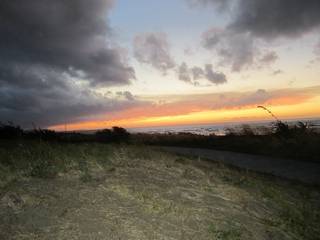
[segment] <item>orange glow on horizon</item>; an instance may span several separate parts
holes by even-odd
[[[197,124],[211,124],[229,122],[244,122],[249,121],[272,120],[268,114],[260,109],[257,109],[255,105],[252,105],[240,108],[234,108],[215,110],[210,110],[190,111],[189,113],[185,113],[182,111],[177,111],[177,115],[169,115],[158,113],[153,115],[147,112],[145,115],[152,115],[140,117],[130,113],[137,111],[139,114],[143,109],[135,109],[124,113],[123,115],[119,114],[118,119],[103,121],[92,121],[68,124],[67,129],[72,131],[79,130],[92,130],[105,128],[109,128],[113,126],[119,126],[127,128],[152,127],[161,126]],[[295,98],[283,98],[272,101],[272,104],[267,104],[266,106],[271,108],[275,115],[281,119],[300,118],[305,118],[320,117],[320,96],[309,99],[303,98],[298,100]],[[56,125],[49,128],[59,131],[64,131],[66,125]]]

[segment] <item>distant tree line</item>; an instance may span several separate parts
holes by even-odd
[[[110,129],[106,129],[100,130],[92,134],[89,134],[77,132],[57,132],[53,130],[37,128],[32,130],[23,130],[21,127],[10,122],[5,124],[0,122],[0,139],[9,139],[13,140],[20,139],[41,140],[45,141],[68,142],[106,142],[119,143],[124,142],[129,143],[131,134],[125,129],[120,127],[113,127]]]
[[[249,125],[243,125],[238,128],[227,128],[225,136],[219,136],[212,134],[207,136],[188,133],[167,133],[163,134],[153,133],[152,134],[142,133],[130,134],[126,129],[119,127],[113,127],[110,129],[103,129],[91,134],[87,133],[71,132],[58,132],[51,130],[45,129],[23,130],[22,128],[11,123],[6,124],[0,123],[0,139],[25,139],[46,141],[74,143],[90,142],[109,143],[118,143],[139,144],[157,146],[168,146],[191,147],[206,148],[264,155],[291,158],[302,160],[320,162],[320,136],[319,129],[314,128],[306,123],[300,122],[296,124],[290,125],[281,121],[275,121],[271,127],[253,127]]]

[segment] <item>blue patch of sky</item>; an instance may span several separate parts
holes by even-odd
[[[118,0],[109,17],[112,25],[114,28],[122,44],[128,47],[130,47],[132,40],[136,34],[144,32],[164,32],[168,34],[168,38],[174,45],[185,44],[192,44],[199,40],[202,33],[212,26],[219,27],[225,25],[227,21],[226,16],[219,14],[212,8],[199,6],[193,7],[188,4],[186,0],[165,0],[161,1],[153,0]]]

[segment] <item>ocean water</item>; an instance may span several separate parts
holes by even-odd
[[[258,122],[243,122],[231,123],[211,124],[207,124],[191,125],[169,126],[154,127],[138,128],[132,128],[127,130],[133,133],[150,133],[148,134],[157,133],[179,133],[179,132],[196,134],[203,135],[208,135],[212,134],[219,135],[225,135],[229,127],[235,129],[239,128],[244,125],[248,125],[253,128],[257,128],[261,127],[272,128],[273,121],[260,121]],[[320,119],[303,119],[299,120],[295,119],[296,120],[289,120],[283,121],[291,125],[292,125],[300,121],[308,124],[314,128],[320,131]]]

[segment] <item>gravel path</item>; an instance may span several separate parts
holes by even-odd
[[[276,176],[299,181],[310,184],[320,185],[320,163],[287,159],[274,158],[263,156],[254,155],[248,154],[214,150],[195,148],[169,147],[160,147],[163,149],[170,152],[186,155],[199,157],[221,162],[230,165],[244,169],[246,169],[263,173],[271,174]]]

